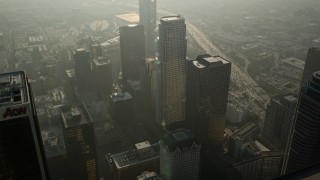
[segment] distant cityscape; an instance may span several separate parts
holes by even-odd
[[[196,11],[194,15],[188,14],[193,8],[175,8],[157,0],[119,1],[83,1],[73,6],[76,0],[51,2],[35,0],[31,2],[0,2],[7,10],[0,14],[0,121],[0,179],[8,179],[151,180],[174,180],[241,179],[245,180],[268,179],[320,179],[320,58],[319,35],[315,30],[320,24],[309,22],[287,33],[271,31],[272,25],[279,24],[275,29],[288,29],[282,23],[286,22],[293,27],[295,23],[288,14],[288,7],[283,9],[283,17],[278,16],[278,7],[268,6],[270,17],[264,14],[255,16],[255,10],[245,12],[245,5],[240,8],[238,13],[244,16],[231,18],[234,12],[228,10],[221,20],[230,23],[222,24],[220,20],[215,27],[210,27],[216,19],[196,18],[204,12]],[[298,21],[315,18],[317,13],[311,9],[301,7],[292,12]],[[215,10],[238,4],[229,2],[216,2]],[[260,2],[253,2],[258,8],[267,5]],[[310,30],[298,32],[302,26]],[[109,10],[102,13],[102,9],[108,6]],[[265,21],[262,26],[259,21]]]

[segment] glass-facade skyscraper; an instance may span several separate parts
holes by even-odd
[[[156,8],[157,4],[157,0],[139,0],[139,24],[143,25],[145,30],[145,37],[146,51],[146,55],[149,56],[154,56],[156,51],[156,40],[157,32],[156,34],[157,17],[157,13]]]
[[[46,162],[41,136],[40,130],[33,98],[29,83],[24,72],[19,70],[18,72],[6,73],[0,75],[0,114],[1,112],[0,121],[0,179],[47,179],[48,175],[47,173]]]
[[[157,119],[158,123],[160,123],[164,126],[171,125],[176,123],[185,121],[185,111],[186,89],[186,55],[187,47],[186,30],[186,26],[185,19],[180,16],[168,16],[160,18],[159,31],[159,39],[158,43],[159,49],[159,63],[160,63],[158,67],[160,74],[158,74],[158,90]]]
[[[187,74],[187,84],[186,119],[187,128],[191,129],[196,135],[199,140],[202,144],[202,146],[211,146],[218,147],[222,145],[226,115],[231,70],[231,63],[220,56],[212,56],[207,54],[196,57],[198,58],[193,61],[188,61]]]
[[[285,168],[286,173],[291,173],[295,171],[300,170],[320,161],[320,71],[314,73],[307,82],[305,86],[301,89],[300,96],[298,103],[298,107],[296,111],[294,128],[293,129],[291,142],[288,149],[288,158],[286,163]]]

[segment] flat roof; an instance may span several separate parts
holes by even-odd
[[[97,58],[96,58],[93,60],[96,65],[104,65],[112,63],[111,62],[107,57],[101,56]]]
[[[151,147],[151,145],[149,141],[145,141],[140,143],[135,144],[136,149],[138,149],[138,150],[146,148]]]
[[[305,64],[306,63],[302,60],[292,57],[284,59],[283,58],[282,62],[288,64],[289,64],[299,69],[302,69],[303,71]]]
[[[135,23],[138,24],[140,20],[139,15],[140,14],[134,13],[127,13],[129,14],[125,14],[117,15],[115,16],[123,20],[131,23]]]
[[[160,158],[160,152],[159,143],[154,143],[156,144],[152,144],[149,149],[142,154],[135,150],[127,151],[112,155],[111,154],[111,158],[115,164],[118,169],[133,165],[141,162],[146,161],[157,158]]]
[[[225,59],[220,56],[213,56],[209,54],[204,54],[206,55],[201,55],[196,58],[196,60],[192,61],[193,65],[197,67],[197,68],[218,67],[226,64],[230,64],[230,62],[229,61]]]
[[[66,73],[69,78],[75,77],[75,70],[73,69],[68,69],[70,70],[66,70]]]
[[[115,102],[129,100],[133,98],[133,96],[128,92],[116,92],[118,93],[113,93],[111,96],[112,101]]]
[[[256,128],[256,125],[253,123],[251,122],[249,123],[244,126],[243,126],[232,135],[235,136],[239,136],[241,137],[245,135],[250,132]]]
[[[49,158],[57,156],[66,154],[66,150],[63,132],[62,128],[57,126],[58,127],[54,127],[44,128],[41,132],[42,137],[45,153],[47,158]]]
[[[161,18],[161,21],[172,21],[183,20],[181,19],[185,20],[184,19],[182,16],[178,15],[174,15],[172,16],[165,16]]]
[[[64,106],[61,107],[61,113],[64,125],[65,128],[69,128],[79,126],[85,124],[92,123],[92,120],[84,104],[83,103],[81,104],[76,104]]]
[[[0,74],[0,107],[9,106],[13,105],[14,104],[19,104],[24,103],[29,101],[28,95],[27,93],[28,89],[27,87],[26,76],[24,71],[16,71],[18,72],[13,72]]]
[[[185,147],[189,147],[189,148],[194,144],[196,143],[196,139],[194,134],[191,130],[187,129],[179,129],[177,130],[169,133],[163,138],[162,142],[168,147],[169,151],[174,151],[178,148],[181,149]]]
[[[285,99],[291,102],[297,101],[298,99],[292,95],[288,95],[284,97]]]

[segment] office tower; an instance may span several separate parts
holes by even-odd
[[[135,180],[142,172],[147,171],[152,171],[159,172],[160,168],[159,166],[160,164],[159,145],[158,143],[154,144],[151,144],[147,141],[135,144],[135,147],[131,150],[112,155],[111,154],[113,172],[116,180]]]
[[[84,104],[76,104],[72,105],[65,106],[61,108],[61,113],[66,149],[67,153],[67,157],[70,179],[82,179],[95,180],[98,178],[97,167],[95,138],[94,135],[93,122]]]
[[[157,97],[159,98],[157,108],[157,121],[164,126],[184,122],[185,120],[185,110],[186,88],[186,53],[187,47],[186,32],[186,28],[185,19],[180,16],[167,16],[161,18],[159,28],[159,42],[158,40],[159,50],[159,70],[160,72],[158,86],[158,93]]]
[[[306,86],[301,89],[297,110],[296,110],[294,126],[292,130],[292,138],[288,148],[288,157],[287,161],[285,165],[286,169],[286,173],[291,173],[295,171],[300,170],[315,163],[320,161],[320,97],[320,71],[314,73],[310,78],[306,84]]]
[[[156,103],[157,83],[157,79],[156,64],[157,58],[153,57],[149,58],[146,58],[144,63],[143,66],[141,78],[141,93],[144,97],[144,102],[143,102],[145,106],[150,108],[151,111],[155,112],[156,108]]]
[[[126,124],[130,124],[132,123],[132,119],[134,119],[134,104],[132,95],[128,92],[115,92],[117,93],[113,93],[110,97],[110,109],[111,115],[113,120],[117,121],[119,123]]]
[[[310,76],[312,76],[313,72],[320,70],[320,47],[313,47],[308,50],[307,57],[305,63],[305,65],[301,82],[301,86],[305,86]]]
[[[190,130],[186,129],[180,129],[173,132],[167,134],[160,142],[160,169],[161,177],[165,180],[177,180],[181,179],[182,180],[186,179],[195,180],[199,179],[200,170],[200,155],[201,145],[196,142],[195,136]]]
[[[40,129],[35,107],[34,101],[28,80],[26,77],[25,72],[21,71],[16,72],[6,73],[0,75],[0,109],[1,113],[0,122],[0,179],[44,179],[48,178],[46,163],[46,159],[42,142]]]
[[[95,77],[94,77],[96,84],[97,91],[101,94],[111,95],[113,86],[112,75],[112,67],[111,60],[108,59],[108,58],[101,56],[96,58],[93,61],[93,68],[92,66],[93,72]]]
[[[90,91],[92,88],[91,69],[91,63],[90,56],[90,52],[89,52],[82,48],[81,48],[79,49],[78,49],[73,53],[75,62],[74,67],[76,79],[76,84],[80,93],[82,93]]]
[[[258,127],[253,123],[249,123],[242,127],[233,134],[230,139],[228,153],[234,168],[238,170],[243,177],[243,179],[272,179],[277,177],[280,175],[281,169],[283,163],[284,153],[283,151],[275,151],[271,150],[256,138],[257,134],[259,131]]]
[[[90,49],[90,53],[91,59],[95,59],[101,56],[102,56],[102,48],[99,42],[97,41],[93,41],[91,44]]]
[[[140,78],[140,70],[141,62],[145,57],[145,47],[144,32],[144,28],[142,25],[138,25],[132,24],[133,25],[124,26],[119,28],[120,34],[120,42],[121,62],[122,72],[123,82],[127,83],[125,82],[128,80],[139,80]]]
[[[297,102],[297,98],[290,94],[283,95],[277,96],[272,98],[270,103],[267,108],[266,115],[264,122],[262,137],[264,141],[271,149],[281,151],[285,151],[289,138],[291,127],[292,129],[294,118],[294,113],[296,106]]]
[[[241,174],[244,180],[267,179],[274,179],[278,177],[279,177],[281,169],[283,162],[284,153],[282,152],[268,151],[260,151],[257,153],[259,153],[256,157],[252,157],[241,162],[238,162],[233,165],[236,170]]]
[[[146,56],[154,56],[156,51],[156,40],[157,32],[156,34],[157,16],[157,10],[156,12],[157,1],[155,0],[139,0],[139,23],[144,26],[145,32]]]
[[[201,143],[203,147],[205,146],[218,147],[222,145],[226,115],[226,111],[227,105],[230,80],[231,67],[231,63],[219,56],[212,56],[207,54],[196,57],[198,58],[193,61],[188,61],[187,74],[186,122],[187,127],[193,131]]]

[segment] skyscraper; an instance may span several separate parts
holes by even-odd
[[[307,82],[310,76],[312,76],[313,72],[320,70],[320,47],[313,47],[308,50],[308,52],[307,57],[305,63],[305,65],[301,82],[301,86],[304,86]]]
[[[93,41],[92,43],[91,41],[90,49],[90,53],[91,59],[94,59],[99,57],[102,56],[102,48],[99,42],[100,41]]]
[[[231,67],[231,63],[219,56],[212,56],[207,54],[196,57],[198,58],[193,61],[188,61],[187,76],[186,122],[187,127],[193,131],[203,146],[211,146],[218,147],[222,144],[223,138],[227,104],[230,80]]]
[[[156,108],[156,103],[157,83],[157,77],[156,66],[157,58],[153,57],[154,58],[146,58],[144,63],[141,75],[141,94],[143,94],[144,98],[143,97],[145,106],[149,108],[152,112],[155,112]]]
[[[139,80],[140,78],[140,69],[141,63],[145,57],[145,47],[144,32],[144,28],[142,25],[138,25],[132,24],[133,25],[124,26],[119,28],[120,34],[120,42],[121,60],[122,74],[123,82],[127,83],[127,80]]]
[[[78,88],[79,92],[87,92],[91,90],[92,86],[92,82],[91,75],[92,77],[91,70],[91,65],[90,52],[82,48],[75,50],[74,54],[74,60],[75,64],[74,65],[76,80],[76,84]]]
[[[108,58],[101,56],[96,58],[93,61],[93,67],[92,67],[95,78],[96,86],[97,90],[100,94],[104,94],[109,96],[112,92],[113,85],[112,76],[112,67],[111,60],[108,59]]]
[[[159,28],[159,63],[160,61],[159,70],[160,72],[158,86],[159,93],[157,97],[159,98],[157,108],[157,121],[163,125],[171,125],[176,123],[185,121],[185,110],[186,88],[186,52],[187,48],[186,29],[185,19],[180,16],[167,16],[161,18]]]
[[[61,115],[62,119],[65,142],[67,154],[68,168],[70,175],[71,179],[80,179],[95,180],[98,178],[97,167],[95,138],[94,134],[93,123],[91,118],[84,104],[79,105],[75,104],[73,105],[65,106],[61,108]]]
[[[45,156],[41,136],[40,129],[33,98],[29,83],[23,70],[18,72],[6,73],[0,75],[0,109],[1,113],[0,122],[0,179],[44,179],[48,178]]]
[[[188,179],[195,180],[199,179],[200,171],[199,172],[200,166],[200,152],[201,146],[196,141],[195,135],[189,130],[185,129],[180,129],[173,132],[167,134],[160,142],[160,169],[161,177],[165,180],[180,180],[178,179],[184,180]]]
[[[145,30],[145,37],[146,51],[146,55],[149,56],[154,56],[156,51],[156,38],[157,34],[156,32],[157,18],[156,11],[157,1],[155,0],[139,0],[139,10],[140,24],[144,26]]]
[[[295,171],[300,170],[317,162],[320,162],[320,71],[314,73],[307,82],[305,87],[301,89],[300,95],[298,103],[298,107],[296,111],[294,127],[292,133],[291,142],[288,149],[288,157],[287,161],[285,165],[286,169],[286,173],[290,173]]]
[[[264,124],[263,130],[262,137],[264,141],[272,150],[283,151],[285,150],[289,139],[290,131],[293,125],[294,117],[294,113],[296,106],[297,102],[297,98],[290,94],[282,95],[273,97],[270,103],[267,108]]]

